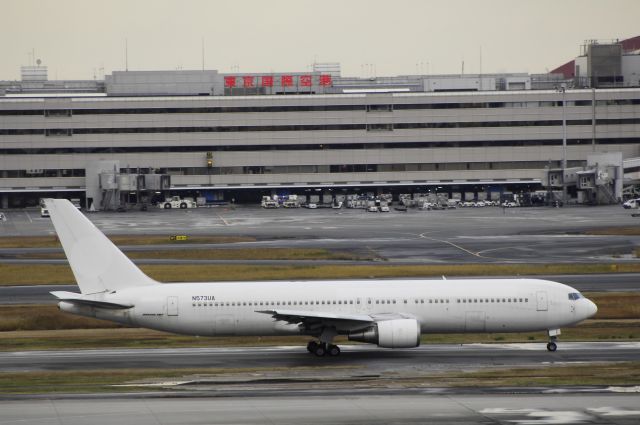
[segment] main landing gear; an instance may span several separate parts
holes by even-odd
[[[340,355],[340,349],[337,345],[319,342],[313,340],[308,343],[307,348],[309,352],[314,354],[319,357],[324,357],[322,356],[328,355],[334,357]]]
[[[548,333],[549,337],[549,341],[547,345],[547,350],[550,352],[555,352],[557,349],[557,344],[556,342],[560,333],[560,329],[557,329],[553,330],[549,330]]]

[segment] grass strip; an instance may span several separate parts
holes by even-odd
[[[252,242],[256,240],[254,237],[240,236],[199,235],[195,236],[188,236],[187,240],[181,241],[170,240],[172,235],[109,235],[108,238],[117,245],[141,245],[164,244],[186,245],[191,244],[215,244],[245,242]],[[61,247],[57,236],[53,235],[51,236],[16,236],[0,237],[0,248],[44,248]]]
[[[191,264],[181,265],[146,264],[140,266],[143,271],[156,280],[167,282],[225,281],[343,279],[422,277],[459,276],[513,276],[517,275],[615,273],[640,273],[640,264],[628,263],[611,264],[607,263],[575,264],[568,264],[463,264],[439,265],[314,265]],[[59,284],[74,282],[70,267],[65,264],[14,264],[2,263],[0,267],[0,285]]]
[[[61,349],[126,348],[167,348],[190,347],[260,346],[289,345],[304,347],[310,337],[304,336],[255,337],[198,337],[178,335],[138,328],[128,328],[106,329],[95,329],[45,330],[0,332],[0,351],[13,351]],[[640,320],[618,321],[603,321],[599,320],[586,322],[576,327],[563,329],[560,341],[601,341],[636,340],[640,339]],[[422,344],[441,343],[454,344],[477,343],[513,343],[533,342],[546,343],[548,338],[545,332],[526,332],[522,333],[426,334],[422,337]],[[348,343],[344,337],[337,337],[335,343],[342,344]]]
[[[636,236],[640,235],[640,226],[632,226],[624,227],[610,227],[594,229],[588,230],[583,233],[591,235],[602,235],[625,236]]]
[[[608,363],[592,363],[581,365],[550,365],[545,367],[504,369],[457,373],[431,377],[430,382],[436,385],[473,387],[494,387],[513,386],[517,387],[540,386],[552,386],[603,385],[607,386],[618,385],[638,385],[640,381],[640,362],[634,361],[632,362]]]
[[[161,250],[125,251],[130,259],[167,259],[190,260],[349,260],[353,261],[372,260],[374,256],[364,257],[351,252],[339,251],[332,251],[324,249],[304,248],[300,249],[284,248],[244,248],[222,249],[190,249],[186,247],[178,250]],[[62,259],[66,258],[63,252],[55,253],[33,253],[19,254],[15,258],[42,259]]]
[[[149,368],[93,370],[53,371],[40,372],[42,371],[0,373],[0,393],[5,394],[73,393],[130,392],[138,390],[151,391],[159,388],[149,387],[136,387],[134,383],[162,379],[173,379],[177,378],[181,380],[198,378],[204,374],[211,377],[230,375],[269,372],[283,372],[325,369],[340,369],[340,366],[315,366],[311,367],[227,368],[208,368],[160,369]],[[133,383],[124,387],[118,385]]]
[[[162,385],[163,381],[199,381],[240,378],[240,382],[251,381],[251,377],[267,373],[273,376],[291,376],[292,372],[299,376],[308,370],[316,381],[313,386],[317,388],[345,387],[344,379],[318,379],[318,370],[328,376],[338,373],[343,376],[346,371],[328,369],[349,369],[354,367],[334,367],[321,365],[312,367],[224,369],[219,368],[149,369],[122,369],[0,373],[0,394],[87,393],[151,391],[176,390],[174,386]],[[580,365],[547,365],[543,367],[498,369],[464,372],[431,373],[422,375],[400,376],[394,374],[358,379],[357,387],[401,387],[406,388],[429,387],[505,387],[603,385],[638,385],[640,381],[640,361],[612,363],[592,363]],[[294,389],[300,385],[292,381],[288,386]],[[252,385],[273,385],[259,382]],[[310,385],[307,379],[303,385]],[[347,380],[346,385],[353,386]]]

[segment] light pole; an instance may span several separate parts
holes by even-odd
[[[562,94],[562,157],[562,178],[563,200],[562,198],[563,205],[567,205],[567,187],[565,177],[566,177],[567,161],[567,137],[566,114],[566,85],[562,84],[559,90]]]

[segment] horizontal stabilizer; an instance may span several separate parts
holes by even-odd
[[[94,295],[88,296],[76,293],[61,291],[52,291],[50,293],[62,301],[83,305],[108,309],[128,309],[133,307],[135,305],[131,304],[117,303],[100,299]]]

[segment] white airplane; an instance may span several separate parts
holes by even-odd
[[[81,293],[55,291],[51,293],[59,299],[59,308],[66,312],[141,327],[182,334],[206,336],[228,336],[307,335],[314,338],[306,348],[317,356],[339,355],[340,348],[332,343],[335,336],[346,335],[349,340],[375,344],[387,348],[403,348],[418,347],[422,333],[507,332],[547,331],[549,336],[548,351],[555,351],[560,328],[574,325],[594,315],[598,307],[573,288],[557,282],[533,279],[405,280],[234,282],[186,283],[160,283],[147,276],[80,212],[68,200],[48,199],[46,203],[55,228],[80,289]]]

